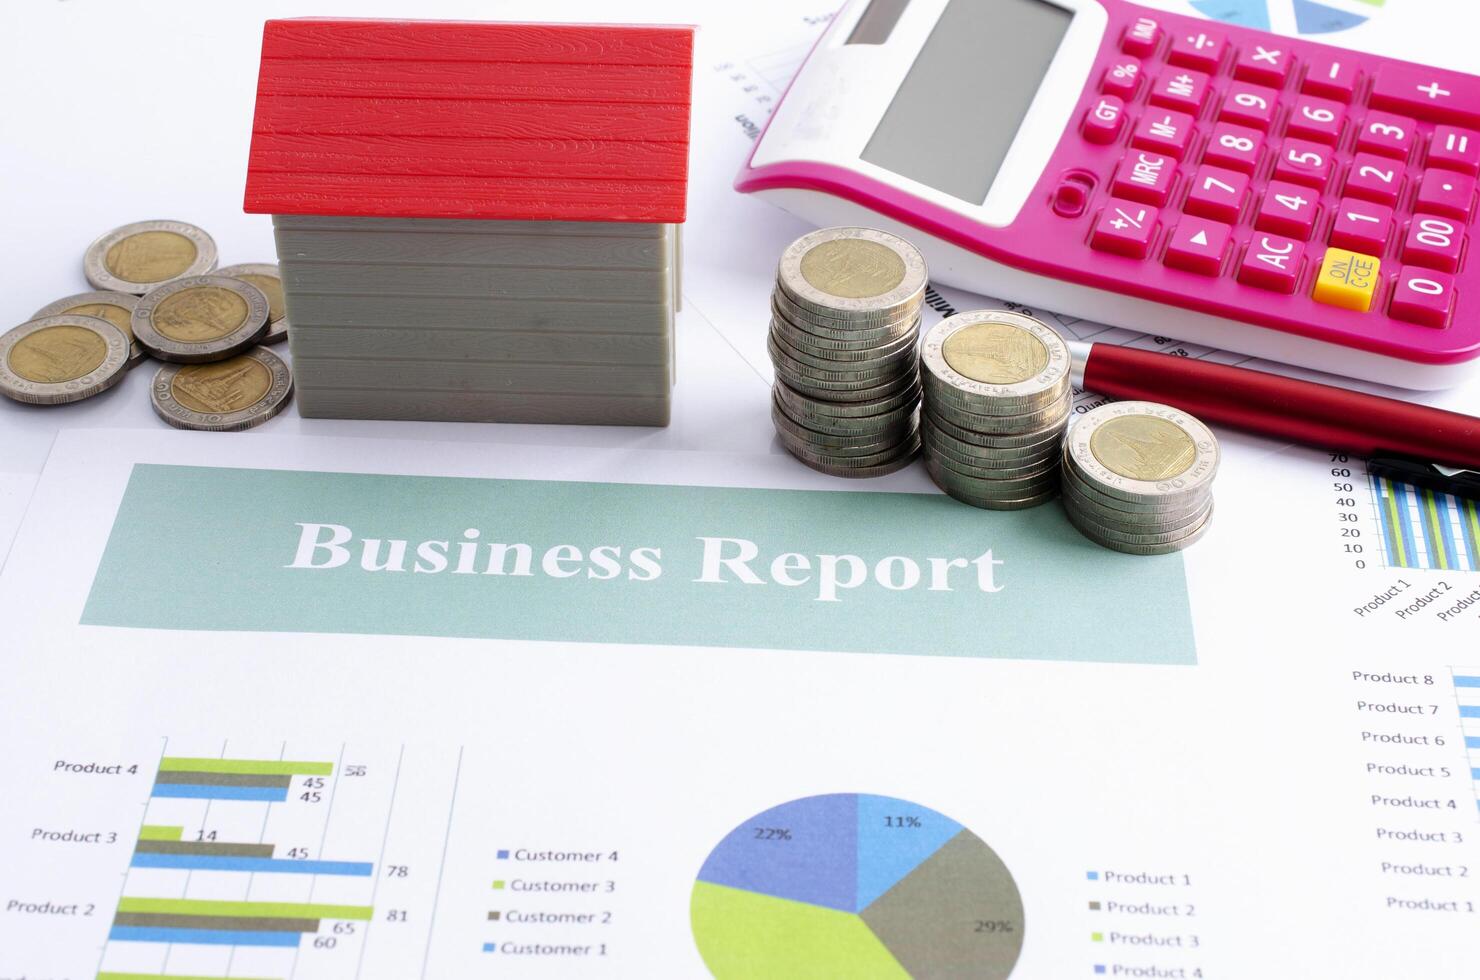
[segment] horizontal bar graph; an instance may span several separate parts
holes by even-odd
[[[286,787],[230,786],[203,784],[156,783],[151,794],[155,798],[252,801],[257,802],[286,802],[288,791]]]
[[[152,841],[140,839],[135,846],[136,853],[185,854],[270,858],[274,856],[275,844],[256,844],[204,841]]]
[[[165,842],[182,840],[184,827],[180,826],[150,825],[146,824],[140,828],[138,839],[142,841],[152,841]]]
[[[1370,475],[1382,546],[1388,566],[1453,571],[1480,571],[1480,506],[1477,502]]]
[[[118,912],[123,913],[194,916],[211,916],[258,919],[288,918],[295,919],[322,919],[370,921],[374,909],[370,906],[306,903],[131,897],[126,896],[119,901]]]
[[[333,774],[333,763],[273,760],[244,760],[240,759],[163,757],[159,765],[159,772],[227,773],[257,775],[295,775],[328,776]]]
[[[1451,670],[1452,679],[1459,712],[1464,744],[1470,769],[1471,785],[1475,792],[1476,804],[1480,808],[1480,667],[1461,668],[1457,667]]]
[[[204,871],[234,871],[238,872],[336,875],[368,877],[373,873],[373,864],[366,862],[240,857],[206,854],[161,854],[136,851],[130,863],[132,867]]]
[[[225,945],[294,948],[299,945],[300,937],[298,933],[195,929],[191,928],[137,927],[114,925],[110,931],[109,941],[173,943],[187,943],[203,945]]]

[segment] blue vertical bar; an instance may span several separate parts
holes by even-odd
[[[1407,559],[1407,567],[1426,567],[1418,563],[1416,545],[1413,533],[1412,514],[1410,507],[1411,487],[1405,484],[1390,482],[1390,487],[1395,499],[1399,526],[1396,531],[1401,534]]]
[[[1434,503],[1444,543],[1447,562],[1450,569],[1458,570],[1462,567],[1459,561],[1459,552],[1454,538],[1453,521],[1455,514],[1455,498],[1447,494],[1433,493]]]
[[[1475,501],[1456,499],[1457,507],[1467,546],[1469,558],[1469,568],[1473,571],[1480,571],[1480,538],[1470,520],[1471,515],[1480,516],[1480,508]]]

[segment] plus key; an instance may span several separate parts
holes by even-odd
[[[1384,63],[1375,76],[1370,101],[1374,107],[1392,110],[1432,122],[1451,122],[1473,127],[1480,124],[1480,79],[1404,64]]]

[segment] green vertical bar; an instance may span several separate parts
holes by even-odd
[[[1450,559],[1445,546],[1443,531],[1441,527],[1433,492],[1428,489],[1424,489],[1422,499],[1433,545],[1432,552],[1437,555],[1439,570],[1450,570]]]
[[[1461,513],[1468,525],[1470,558],[1472,570],[1480,571],[1480,504],[1473,500],[1456,498],[1461,506]]]
[[[179,826],[157,825],[143,825],[140,829],[138,840],[145,841],[181,841],[183,833],[183,827]]]
[[[159,766],[160,772],[195,772],[264,775],[309,775],[328,776],[333,774],[333,762],[284,761],[280,760],[248,760],[209,758],[164,757]]]

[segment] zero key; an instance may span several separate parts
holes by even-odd
[[[1453,122],[1473,126],[1480,125],[1480,79],[1416,66],[1388,62],[1381,65],[1375,76],[1370,101],[1373,106],[1397,111],[1432,122]]]

